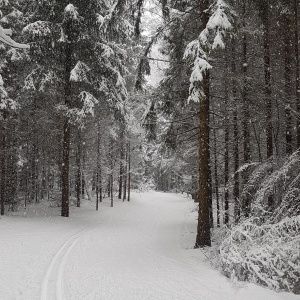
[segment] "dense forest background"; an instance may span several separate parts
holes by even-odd
[[[62,205],[62,216],[69,216],[69,204],[80,206],[81,198],[96,199],[96,209],[104,197],[110,197],[111,207],[115,198],[130,201],[130,188],[152,188],[163,191],[188,192],[199,204],[199,214],[196,247],[211,246],[212,240],[217,250],[210,253],[224,274],[242,280],[250,280],[278,290],[300,291],[299,287],[300,169],[300,120],[299,5],[298,0],[219,0],[155,1],[95,0],[85,1],[1,0],[1,27],[13,29],[13,40],[29,44],[30,50],[13,48],[4,44],[0,44],[0,135],[1,139],[0,166],[1,177],[0,186],[1,214],[33,202],[48,201],[52,205]],[[147,74],[158,69],[163,62],[164,76],[155,87],[147,84]],[[149,14],[155,21],[143,20],[143,15]]]

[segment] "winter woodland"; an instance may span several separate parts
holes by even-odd
[[[124,219],[128,230],[132,221],[150,238],[146,239],[133,229],[136,244],[149,243],[144,250],[134,249],[136,255],[172,269],[171,260],[160,262],[154,254],[156,240],[142,222],[148,223],[158,235],[172,243],[161,250],[175,255],[171,259],[178,259],[178,240],[169,238],[165,231],[157,228],[169,220],[173,225],[171,232],[176,235],[177,223],[184,223],[184,210],[195,228],[192,245],[186,246],[184,237],[180,243],[190,255],[187,259],[210,273],[211,268],[219,270],[219,283],[236,285],[247,282],[275,291],[269,298],[278,299],[296,299],[300,293],[300,59],[299,52],[300,4],[297,0],[72,0],[0,0],[0,231],[6,235],[2,253],[9,253],[10,235],[4,230],[30,216],[32,209],[45,215],[44,223],[37,219],[36,224],[55,239],[55,234],[48,232],[47,226],[73,226],[75,233],[67,229],[53,245],[60,249],[52,260],[44,278],[39,299],[145,299],[142,280],[135,284],[134,272],[128,277],[129,287],[142,289],[133,295],[127,290],[107,290],[101,294],[94,290],[75,297],[69,287],[69,297],[65,295],[67,287],[64,268],[82,238],[91,248],[96,243],[95,226],[109,226],[111,231],[101,232],[107,240],[119,233],[116,225]],[[199,290],[190,291],[194,279],[186,280],[179,292],[175,284],[167,288],[150,276],[155,286],[148,286],[150,299],[197,299],[196,291],[201,299],[221,299],[222,291],[216,297],[212,290],[203,295]],[[53,273],[58,260],[56,292],[50,293]],[[36,299],[21,289],[12,299]],[[251,294],[234,297],[230,290],[223,299],[247,299]],[[57,224],[46,219],[54,212],[66,218],[57,218]],[[190,278],[189,271],[178,264],[175,269]],[[90,222],[85,229],[74,222],[75,215],[80,222]],[[0,288],[0,299],[9,299],[4,290]],[[119,278],[113,277],[102,281],[109,285]],[[153,273],[160,272],[149,263],[146,267]],[[204,258],[211,264],[209,268],[200,260]],[[139,206],[144,207],[144,218],[139,212]],[[166,217],[169,208],[175,215]],[[191,240],[190,226],[184,225],[188,232]],[[133,271],[139,271],[135,260]],[[124,208],[125,216],[119,206],[125,204]],[[173,276],[166,271],[160,275]],[[107,202],[112,209],[106,211]],[[11,242],[18,244],[12,235]]]

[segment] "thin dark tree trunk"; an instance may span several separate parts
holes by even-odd
[[[294,0],[294,16],[295,20],[294,25],[294,49],[295,55],[294,53],[295,58],[296,74],[296,105],[298,114],[297,121],[297,148],[299,148],[300,146],[300,73],[299,52],[299,42],[298,21],[298,0]]]
[[[37,203],[39,202],[38,195],[38,151],[38,137],[37,118],[36,114],[37,110],[37,99],[35,96],[33,99],[34,103],[33,104],[33,135],[34,133],[33,140],[33,150],[32,169],[32,199]]]
[[[233,111],[233,146],[234,168],[234,184],[233,188],[234,210],[234,214],[235,222],[238,222],[240,217],[240,206],[239,199],[240,195],[239,184],[239,173],[237,173],[239,166],[239,142],[238,119],[238,112],[237,103],[238,99],[237,94],[237,83],[235,79],[236,69],[236,62],[235,41],[233,38],[232,55],[232,61],[231,68],[233,81],[232,79],[232,89]]]
[[[272,114],[271,83],[271,74],[270,51],[270,44],[269,21],[269,8],[267,5],[264,10],[263,25],[263,30],[264,52],[264,66],[265,86],[265,90],[266,112],[266,129],[267,151],[267,158],[270,158],[273,154],[273,133]]]
[[[211,161],[210,152],[209,154],[209,184],[208,182],[209,186],[209,209],[210,227],[213,228],[214,228],[213,210],[212,201],[213,203],[212,192],[213,194],[212,185],[212,174],[211,165]],[[210,133],[209,131],[209,136],[208,140],[210,141]],[[209,148],[210,150],[210,146],[209,144]]]
[[[110,194],[111,202],[111,206],[112,208],[114,203],[113,200],[114,200],[113,197],[113,174],[110,174]]]
[[[203,77],[203,83],[204,94],[199,101],[200,105],[199,120],[199,132],[200,130],[199,139],[199,207],[198,218],[197,233],[195,245],[195,248],[211,246],[210,220],[209,207],[210,196],[209,194],[211,190],[209,186],[209,164],[210,160],[209,149],[209,80],[209,73],[207,72]],[[208,11],[209,5],[209,0],[200,0],[200,17],[201,25],[200,29],[201,33],[205,29],[209,19]]]
[[[63,134],[63,154],[62,177],[62,201],[61,216],[65,217],[69,217],[69,156],[70,150],[71,130],[69,121],[66,116],[64,123]],[[65,75],[64,82],[65,86],[64,90],[65,96],[65,104],[68,108],[70,106],[71,98],[71,93],[72,93],[71,89],[70,74],[72,67],[72,57],[73,47],[72,43],[68,42],[65,47]],[[66,31],[66,35],[68,36],[68,32],[71,32],[71,25],[70,23]]]
[[[80,207],[81,201],[81,135],[79,129],[78,131],[77,142],[76,161],[77,170],[76,179],[76,193],[77,203],[77,207]]]
[[[215,187],[216,202],[217,212],[217,227],[220,227],[220,205],[219,193],[219,189],[218,170],[218,166],[217,147],[216,130],[215,126],[216,128],[215,118],[213,114],[213,125],[214,129],[213,129],[214,147],[214,169]]]
[[[98,186],[99,180],[99,174],[97,169],[96,174],[96,211],[98,211],[99,203],[99,184]]]
[[[98,210],[99,198],[99,193],[101,189],[99,185],[100,185],[100,149],[100,123],[98,120],[97,125],[97,150],[96,175],[96,210]],[[102,201],[101,194],[100,196],[100,201]]]
[[[265,94],[266,116],[266,131],[267,153],[267,159],[273,156],[273,133],[272,112],[273,108],[272,107],[272,101],[271,78],[271,66],[270,45],[270,41],[269,8],[268,2],[263,5],[262,13],[263,33],[264,55],[264,75],[265,81],[264,85],[265,89]],[[273,204],[273,197],[269,195],[268,200],[268,204],[270,208]],[[250,214],[250,208],[249,211],[246,217]],[[270,170],[269,175],[272,171]]]
[[[228,188],[229,176],[229,121],[227,108],[228,106],[228,93],[226,90],[225,101],[225,112],[224,141],[225,145],[224,160],[224,189],[225,187],[224,196],[224,206],[225,204],[224,211],[225,209],[224,216],[224,223],[227,224],[229,223],[229,211],[228,213],[229,207],[229,192]],[[227,86],[227,83],[224,85]]]
[[[108,180],[108,184],[107,188],[108,194],[108,198],[110,198],[111,186],[110,188],[111,182],[111,177],[109,173]]]
[[[293,138],[292,135],[292,125],[291,102],[291,91],[292,87],[291,82],[292,71],[291,64],[291,57],[292,53],[291,48],[292,40],[290,32],[292,31],[291,20],[290,21],[291,16],[287,13],[285,17],[285,36],[284,41],[285,45],[284,49],[285,57],[285,67],[284,71],[285,85],[285,99],[286,97],[285,106],[285,121],[286,125],[285,129],[286,147],[286,154],[291,155],[293,150],[292,147]]]
[[[234,207],[234,211],[235,221],[238,222],[240,217],[240,202],[239,200],[240,196],[239,177],[239,173],[237,172],[239,168],[239,142],[238,137],[239,139],[238,128],[238,114],[237,110],[236,99],[235,101],[233,115],[233,128],[234,126],[233,133],[234,144],[233,146],[234,166],[234,184],[233,191]]]
[[[123,183],[123,164],[120,160],[119,178],[119,186],[118,195],[118,199],[122,199]]]
[[[242,94],[243,102],[243,145],[244,159],[244,163],[249,163],[251,159],[250,140],[250,132],[249,128],[250,120],[249,103],[248,94],[248,82],[247,75],[248,67],[247,50],[247,46],[246,23],[246,1],[244,0],[243,7],[243,25],[244,29],[243,38],[243,64],[242,68],[243,72],[243,90]],[[235,62],[233,61],[234,69],[235,67]],[[248,178],[246,178],[247,182]]]
[[[123,129],[121,129],[120,140],[120,161],[119,178],[119,186],[118,199],[122,199],[123,183],[123,179],[124,167],[123,163],[124,157],[124,134]]]
[[[113,207],[113,178],[113,142],[111,139],[110,146],[110,169],[111,167],[110,176],[110,191],[111,203],[111,207]]]
[[[46,159],[45,155],[44,146],[42,152],[43,162],[42,169],[42,173],[41,177],[42,177],[41,187],[41,191],[40,196],[41,194],[41,199],[44,199],[46,194],[46,188],[47,184],[46,180],[47,176],[46,171]]]
[[[260,136],[258,133],[257,135],[257,131],[253,122],[251,120],[251,126],[252,124],[253,131],[255,138],[256,141],[258,154],[259,162],[262,162],[263,161],[262,156],[261,149]]]
[[[26,187],[24,201],[24,208],[27,209],[27,204],[29,201],[29,166],[27,163],[26,170],[26,184],[25,182]],[[28,145],[29,141],[27,139],[27,145],[26,149],[27,147],[26,154],[27,158],[29,158],[29,149]],[[28,123],[27,124],[28,126]]]
[[[81,148],[81,180],[82,178],[81,186],[81,190],[82,198],[86,197],[85,196],[85,192],[87,192],[86,182],[85,177],[84,171],[85,167],[85,154],[86,154],[84,145],[85,145],[82,141]],[[83,141],[83,136],[82,139]]]
[[[101,161],[101,157],[100,159],[99,178],[99,199],[100,203],[102,202],[103,198],[102,182],[102,174]]]
[[[123,187],[123,201],[125,201],[127,194],[127,179],[128,175],[127,177],[128,169],[128,149],[126,146],[125,149],[126,147],[125,158],[124,174],[123,179],[124,182]]]
[[[131,146],[129,141],[128,144],[128,185],[127,200],[130,201],[131,184]]]
[[[2,122],[2,126],[1,131],[2,131],[1,142],[2,146],[1,144],[1,177],[0,184],[1,182],[0,191],[0,197],[1,197],[0,201],[1,211],[1,215],[4,215],[5,211],[5,207],[6,187],[6,130],[5,126],[6,126],[4,119]],[[3,118],[5,119],[5,112],[2,114],[4,114]]]
[[[250,128],[249,130],[250,122],[249,102],[248,95],[248,81],[247,77],[248,67],[248,61],[247,57],[248,53],[247,43],[246,24],[246,13],[247,9],[246,4],[246,0],[243,0],[243,27],[244,31],[243,36],[243,66],[242,64],[243,77],[242,103],[243,104],[242,111],[243,119],[242,117],[243,139],[243,164],[247,164],[251,161],[250,138]],[[242,204],[242,209],[245,215],[248,216],[250,212],[250,205],[251,205],[249,196],[246,194]],[[242,184],[244,185],[248,183],[249,174],[247,168],[242,174]]]
[[[24,208],[27,209],[27,205],[29,198],[29,176],[28,167],[26,167],[26,172],[25,187],[25,191],[24,204]]]

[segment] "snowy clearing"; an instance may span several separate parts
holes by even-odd
[[[30,206],[26,215],[21,212],[2,217],[0,221],[0,300],[21,299],[30,300],[39,299],[43,300],[50,299],[119,299],[144,299],[217,300],[250,299],[277,300],[300,299],[300,296],[286,293],[277,293],[255,285],[243,283],[234,284],[211,267],[200,250],[193,250],[196,231],[196,218],[195,205],[191,199],[179,194],[169,194],[155,192],[133,193],[131,203],[115,201],[115,208],[110,208],[107,198],[100,205],[100,209],[97,213],[93,204],[87,201],[79,208],[71,207],[70,218],[60,218],[60,208],[40,204]]]

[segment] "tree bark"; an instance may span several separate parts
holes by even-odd
[[[1,143],[2,144],[1,151],[1,179],[0,184],[1,182],[0,191],[0,197],[1,197],[0,201],[1,211],[1,215],[4,215],[5,211],[5,207],[6,187],[6,141],[5,114],[6,114],[4,111],[3,116],[4,120],[2,121],[1,132],[2,130]]]
[[[77,143],[76,162],[77,169],[76,180],[76,193],[77,203],[77,207],[80,207],[81,201],[81,137],[79,129],[78,131]]]
[[[224,132],[225,130],[224,141],[225,145],[224,162],[224,189],[225,187],[224,194],[224,205],[225,203],[224,211],[225,209],[224,216],[224,223],[228,225],[229,220],[229,216],[228,212],[229,206],[229,193],[228,189],[229,175],[229,138],[228,117],[227,113],[229,112],[225,111],[226,116],[225,121],[225,125]],[[225,107],[228,107],[227,95],[226,97],[225,95]]]
[[[298,21],[298,0],[294,0],[294,28],[294,50],[296,73],[296,104],[298,116],[297,119],[297,148],[299,148],[300,146],[300,73],[299,52],[299,42]]]
[[[271,74],[271,67],[270,44],[270,36],[269,13],[269,1],[262,4],[262,14],[263,32],[264,54],[264,74],[265,80],[264,84],[265,92],[266,117],[266,131],[267,153],[267,159],[273,156],[273,134],[272,111],[272,105]],[[268,196],[268,204],[270,208],[273,204],[274,200],[272,196]],[[245,216],[247,217],[250,213],[250,207]],[[268,172],[271,174],[272,171]]]
[[[127,199],[128,203],[130,200],[131,184],[131,146],[129,141],[128,143],[128,186]]]
[[[123,179],[124,178],[123,182],[124,180],[123,189],[123,202],[125,201],[127,194],[127,181],[128,175],[127,177],[128,169],[128,149],[126,146],[125,149],[126,147],[125,158],[124,175]]]
[[[110,173],[110,191],[111,203],[111,207],[113,207],[113,178],[113,142],[111,139],[110,144],[110,170],[111,168]]]
[[[96,211],[98,211],[99,199],[99,193],[101,189],[99,185],[100,185],[100,148],[100,123],[98,120],[97,125],[97,154],[96,171]],[[101,194],[100,196],[100,200],[102,201]],[[102,194],[102,191],[101,192]]]
[[[119,178],[119,186],[118,199],[122,199],[123,183],[123,179],[124,167],[123,163],[124,157],[124,131],[122,127],[120,130],[120,161]]]
[[[215,118],[213,114],[213,125],[214,129],[213,129],[214,147],[214,169],[215,187],[216,202],[217,214],[217,227],[220,227],[220,208],[219,189],[218,170],[218,164],[217,149],[217,145],[216,130],[215,126],[216,128]]]
[[[62,174],[62,201],[61,216],[65,217],[69,217],[69,156],[70,148],[71,130],[69,121],[66,116],[64,123],[63,134],[63,151]],[[65,105],[69,108],[71,100],[71,95],[72,91],[71,90],[70,73],[72,69],[72,58],[73,46],[71,42],[67,42],[65,48],[65,76],[64,80],[65,88],[64,86],[65,100]],[[70,23],[66,31],[66,35],[68,36],[68,32],[71,31],[71,26]]]
[[[239,220],[240,216],[240,204],[239,199],[240,195],[239,184],[239,173],[237,173],[239,166],[239,142],[238,119],[238,112],[237,103],[238,99],[237,94],[237,83],[235,79],[236,69],[236,62],[235,41],[233,38],[232,45],[233,43],[232,50],[232,62],[231,66],[232,76],[232,89],[233,111],[233,145],[234,167],[234,184],[233,188],[234,210],[234,216],[236,224]]]
[[[243,108],[242,106],[242,111],[243,119],[242,117],[243,139],[243,164],[247,164],[251,161],[250,138],[250,132],[249,128],[250,122],[249,101],[248,96],[248,88],[249,90],[248,83],[247,75],[248,69],[248,61],[247,57],[248,53],[247,45],[246,24],[246,13],[247,9],[246,4],[246,0],[243,0],[243,30],[244,28],[243,37],[243,60],[242,65],[243,79],[242,102]],[[242,205],[242,209],[245,216],[248,216],[250,212],[250,204],[251,206],[249,195],[245,195]],[[247,184],[249,176],[248,170],[245,170],[242,174],[242,181],[243,185]]]
[[[269,21],[269,9],[268,5],[265,5],[263,15],[263,30],[264,52],[264,66],[265,88],[265,92],[266,114],[266,130],[267,152],[267,158],[270,158],[273,154],[273,135],[272,112],[272,101],[271,97],[272,93],[271,88],[271,74],[270,51],[270,44]]]
[[[199,101],[200,105],[199,118],[199,189],[199,205],[198,218],[197,233],[195,245],[195,248],[211,246],[210,220],[209,211],[210,200],[209,173],[209,163],[210,159],[209,150],[209,73],[207,72],[203,77],[203,82],[202,82],[204,94]],[[209,19],[209,16],[207,10],[209,7],[209,0],[200,0],[200,19],[201,25],[200,29],[201,33],[205,29]]]
[[[285,86],[285,99],[286,97],[285,106],[285,121],[286,125],[285,129],[286,149],[286,154],[291,155],[293,150],[292,147],[293,138],[292,135],[292,125],[291,102],[291,91],[292,87],[291,80],[292,72],[291,63],[292,65],[291,59],[292,51],[291,46],[292,42],[291,31],[292,31],[291,16],[286,12],[285,19],[285,29],[284,46],[285,66],[284,70]]]

